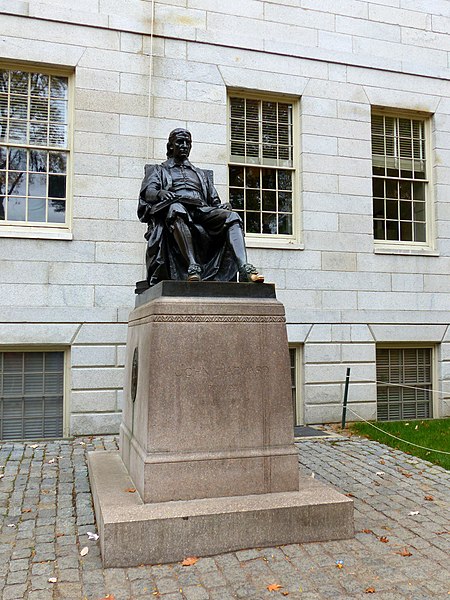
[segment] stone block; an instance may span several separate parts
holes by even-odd
[[[291,491],[298,489],[298,466],[293,440],[289,358],[283,306],[274,297],[274,286],[211,282],[196,284],[177,282],[162,282],[137,299],[137,308],[131,313],[128,330],[124,418],[121,428],[121,455],[144,502],[153,502]],[[131,393],[131,370],[138,351],[137,394],[134,402]],[[245,366],[235,358],[246,355]]]
[[[348,252],[321,252],[322,262],[322,269],[326,271],[330,270],[333,271],[344,271],[353,272],[357,270],[357,254]]]
[[[341,345],[337,343],[315,343],[309,342],[305,345],[304,352],[304,363],[333,363],[340,362],[341,358]]]
[[[88,344],[101,342],[104,344],[112,343],[114,344],[119,343],[124,344],[127,336],[127,328],[126,323],[85,323],[79,330],[74,340],[74,344]]]
[[[132,300],[133,286],[128,285],[118,286],[112,286],[102,285],[100,286],[96,286],[95,291],[95,305],[102,307],[110,306],[111,307],[125,307],[130,311],[132,307]]]
[[[88,345],[90,346],[73,346],[71,353],[71,362],[73,367],[92,366],[115,366],[116,362],[116,347],[112,345],[100,345],[94,346]]]
[[[70,345],[79,327],[79,324],[55,323],[38,323],[28,322],[26,327],[18,323],[0,323],[0,338],[4,344],[11,345],[54,345]],[[34,321],[33,316],[29,321]]]
[[[428,342],[440,342],[443,338],[447,328],[443,325],[409,325],[373,324],[371,329],[377,342],[415,342],[419,343]]]
[[[48,285],[48,302],[49,306],[76,307],[92,307],[94,304],[94,285]]]
[[[83,68],[81,67],[77,69],[77,78],[76,82],[78,87],[86,89],[91,89],[119,92],[119,73],[112,71],[105,71],[93,68]]]
[[[287,326],[287,332],[289,343],[297,344],[300,343],[304,343],[312,326],[310,324],[306,324],[288,323]]]
[[[353,536],[353,503],[349,498],[309,477],[301,478],[299,491],[147,504],[143,503],[138,493],[127,492],[134,485],[128,474],[118,453],[98,451],[89,453],[89,472],[97,519],[104,567],[130,567],[146,563],[155,564],[180,561],[187,556],[206,556],[245,548],[272,546],[281,544],[349,538]]]
[[[350,344],[343,343],[341,346],[341,350],[342,362],[375,362],[375,344],[371,343],[363,343],[365,344],[357,343],[352,341]]]
[[[79,414],[73,413],[70,417],[70,435],[76,436],[79,435],[101,435],[118,434],[121,420],[121,413],[112,413],[87,413]]]
[[[343,394],[343,383],[333,383],[331,384],[307,384],[304,388],[304,407],[323,405],[322,404],[328,405],[342,402]]]
[[[276,78],[273,78],[273,73],[257,70],[251,67],[244,69],[227,65],[219,65],[219,69],[224,82],[227,87],[231,88],[253,90],[258,89],[262,89],[270,91],[274,93],[282,93],[289,94],[296,97],[300,97],[309,79],[295,74],[282,73],[278,73]]]
[[[122,388],[124,376],[123,368],[115,367],[89,367],[85,368],[81,367],[72,367],[72,385],[73,389],[101,389]]]
[[[116,391],[106,390],[93,390],[85,391],[73,390],[71,394],[71,413],[92,413],[97,412],[101,413],[110,412],[115,412],[117,404]]]

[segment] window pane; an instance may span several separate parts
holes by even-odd
[[[255,233],[292,235],[292,209],[293,171],[285,167],[292,167],[293,154],[292,103],[261,99],[230,97],[230,134],[231,162],[246,163],[243,167],[236,165],[229,165],[229,188],[230,200],[235,209],[246,211],[244,217],[245,229],[247,233]],[[246,190],[244,195],[239,192],[239,188]]]
[[[425,241],[425,191],[426,181],[414,182],[413,179],[425,179],[425,158],[424,121],[402,117],[393,117],[381,115],[372,115],[372,133],[373,173],[383,176],[373,178],[373,187],[374,235],[375,239],[394,240],[412,242]],[[383,173],[383,160],[386,164],[386,173]],[[419,204],[416,208],[414,200]],[[388,221],[383,222],[384,216]]]
[[[28,198],[28,221],[35,222],[45,222],[46,218],[46,198]]]
[[[50,76],[44,73],[0,70],[0,139],[4,145],[0,149],[0,194],[4,195],[0,201],[0,219],[5,225],[9,221],[15,222],[65,223],[65,217],[67,185],[66,179],[68,151],[49,151],[48,146],[67,148],[68,142],[68,77]]]
[[[54,223],[64,223],[66,215],[66,201],[62,200],[50,199],[48,202],[48,221]]]
[[[13,221],[26,221],[26,198],[22,197],[11,197],[7,199],[7,210],[6,219]]]

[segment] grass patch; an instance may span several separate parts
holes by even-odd
[[[446,452],[450,452],[450,418],[448,419],[396,421],[386,422],[374,422],[374,425],[387,432],[411,443]],[[391,447],[426,460],[450,470],[450,455],[442,454],[419,448],[399,441],[363,422],[357,422],[349,424],[350,432],[378,441]]]

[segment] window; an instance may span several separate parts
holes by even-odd
[[[303,424],[303,406],[300,392],[301,388],[300,377],[300,348],[293,346],[289,348],[291,383],[292,402],[293,406],[294,426],[298,426]]]
[[[67,182],[69,150],[68,141],[68,78],[44,73],[21,70],[8,70],[0,69],[0,225],[67,227]]]
[[[0,439],[24,439],[54,437],[61,437],[63,433],[63,396],[64,374],[64,352],[0,352]]]
[[[377,420],[392,420],[432,418],[432,348],[379,348],[376,354],[377,386]]]
[[[230,155],[229,174],[229,195],[232,206],[243,218],[245,234],[290,237],[294,236],[294,169],[293,116],[294,106],[292,102],[236,96],[232,95],[229,100],[229,129],[230,133],[229,148]]]
[[[426,245],[428,241],[427,236],[427,202],[428,172],[426,144],[426,120],[418,117],[395,116],[373,113],[372,118],[372,147],[374,238],[379,241],[411,243]]]

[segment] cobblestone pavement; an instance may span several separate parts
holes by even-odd
[[[158,597],[167,600],[275,599],[281,597],[304,600],[376,598],[385,600],[450,598],[449,552],[450,546],[448,502],[450,498],[450,477],[447,471],[376,443],[358,438],[306,439],[298,443],[301,467],[354,498],[356,535],[352,540],[245,550],[201,559],[193,566],[161,565],[122,569],[102,569],[98,542],[88,540],[87,531],[96,532],[86,464],[86,451],[92,449],[116,449],[116,439],[109,437],[31,443],[3,443],[0,447],[0,472],[5,474],[0,482],[0,510],[3,522],[0,536],[0,585],[3,600],[85,600],[143,600]],[[266,589],[272,584],[282,586],[274,591]],[[83,557],[79,553],[86,547],[90,550]]]

